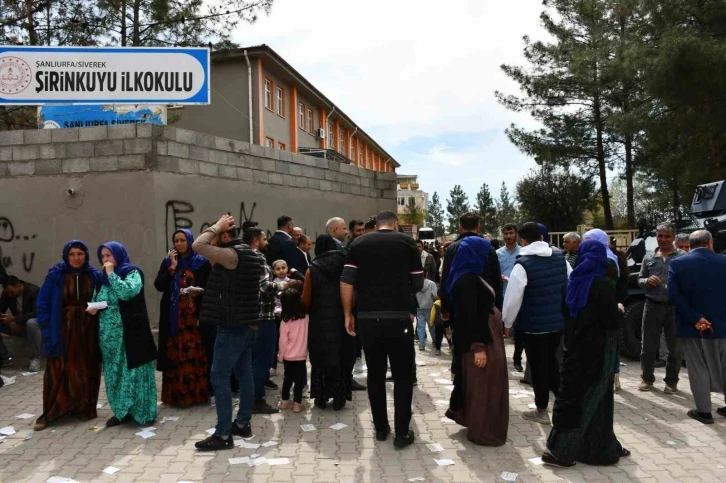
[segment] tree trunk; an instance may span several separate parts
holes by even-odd
[[[29,45],[33,46],[37,45],[37,33],[35,29],[35,25],[33,17],[33,0],[27,0],[25,1],[27,20],[27,28],[29,36]]]
[[[141,0],[135,0],[134,4],[133,13],[133,41],[132,46],[140,46],[141,42],[140,37],[140,16]]]
[[[607,181],[607,170],[604,150],[603,131],[604,129],[601,110],[601,102],[599,94],[595,94],[593,100],[593,110],[596,132],[597,152],[597,156],[601,189],[601,193],[605,218],[606,230],[613,230],[614,227]]]
[[[127,46],[127,36],[126,13],[126,0],[121,0],[121,5],[119,15],[120,20],[121,24],[121,46],[123,47]]]
[[[627,210],[627,222],[628,228],[632,229],[636,228],[636,222],[635,218],[633,177],[634,173],[633,162],[633,155],[632,136],[628,134],[625,137],[625,164],[626,186]]]

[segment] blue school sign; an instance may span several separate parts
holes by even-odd
[[[60,104],[173,104],[182,105],[210,103],[210,84],[209,73],[210,53],[208,48],[104,48],[0,46],[0,105],[16,104],[33,105]]]
[[[125,105],[47,105],[38,107],[38,129],[47,129],[82,127],[90,127],[107,125],[149,123],[162,125],[167,123],[166,106],[162,105]]]

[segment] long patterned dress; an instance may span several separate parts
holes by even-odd
[[[39,417],[38,423],[48,423],[66,414],[71,413],[85,419],[94,419],[98,416],[96,407],[98,398],[101,378],[101,359],[98,343],[98,319],[86,312],[87,302],[92,301],[94,290],[93,276],[89,274],[75,274],[69,273],[63,275],[63,294],[61,322],[61,337],[65,352],[62,356],[48,358],[44,380],[44,413]]]
[[[144,288],[139,272],[135,270],[128,273],[123,280],[114,273],[108,276],[109,285],[103,285],[95,297],[94,301],[107,301],[108,309],[100,311],[99,330],[100,347],[103,359],[103,371],[108,401],[115,417],[121,421],[129,415],[139,424],[155,420],[157,413],[157,392],[155,381],[154,363],[150,362],[134,369],[128,369],[123,333],[123,326],[119,306],[119,300],[127,301],[136,296]]]
[[[174,368],[163,371],[162,386],[162,403],[183,407],[195,404],[206,403],[210,396],[210,391],[208,377],[208,362],[198,325],[198,320],[196,315],[197,305],[201,297],[194,298],[181,294],[179,301],[179,310],[177,334],[175,337],[169,336],[167,340],[167,356]],[[181,276],[181,289],[194,285],[194,272],[185,268]]]

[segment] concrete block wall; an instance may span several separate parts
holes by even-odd
[[[36,284],[41,284],[49,267],[60,261],[64,244],[71,239],[82,239],[91,249],[91,263],[100,269],[95,247],[109,240],[121,241],[128,249],[132,262],[142,268],[146,276],[146,294],[152,322],[157,320],[160,296],[152,283],[159,266],[171,246],[171,236],[177,228],[189,228],[196,234],[227,212],[233,214],[239,222],[253,220],[269,232],[274,232],[276,217],[286,213],[313,238],[324,232],[326,220],[334,216],[364,219],[384,209],[396,210],[396,173],[379,173],[332,161],[281,151],[167,126],[133,125],[35,131],[0,132],[0,257],[9,273]]]

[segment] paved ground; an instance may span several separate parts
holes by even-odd
[[[468,442],[461,427],[442,421],[444,408],[439,401],[448,400],[449,391],[439,379],[450,379],[448,351],[436,358],[430,351],[418,357],[419,384],[414,394],[414,421],[417,444],[402,451],[395,451],[390,441],[378,444],[374,438],[366,393],[356,393],[353,403],[340,412],[313,409],[298,415],[290,413],[253,419],[254,443],[277,441],[279,445],[255,450],[238,448],[213,454],[198,454],[193,447],[215,423],[215,412],[208,406],[179,410],[160,405],[156,435],[145,440],[135,434],[139,429],[133,425],[104,429],[103,424],[111,415],[105,400],[105,388],[101,389],[99,420],[90,423],[68,418],[42,432],[32,433],[34,418],[22,420],[15,417],[23,413],[38,415],[42,412],[42,375],[23,377],[19,371],[3,371],[4,376],[16,375],[16,384],[0,389],[0,427],[13,425],[17,432],[0,443],[0,482],[43,482],[54,475],[81,481],[235,482],[401,482],[421,476],[426,482],[499,482],[503,471],[519,473],[516,481],[531,482],[726,481],[726,419],[716,416],[716,424],[708,427],[687,418],[685,411],[693,406],[686,377],[682,377],[679,396],[667,396],[662,393],[662,381],[652,393],[638,393],[638,364],[629,363],[622,371],[624,391],[616,396],[616,434],[633,455],[616,466],[599,468],[581,465],[569,470],[554,470],[529,462],[536,457],[550,429],[523,420],[520,413],[533,403],[533,396],[515,398],[512,394],[508,443],[500,448],[478,447]],[[269,458],[289,458],[289,464],[274,466],[229,465],[229,458],[257,455]],[[519,374],[510,374],[510,390],[528,392],[528,386],[519,385]],[[444,453],[431,453],[425,443],[440,443]],[[433,458],[453,459],[454,466],[437,466]],[[108,465],[121,469],[113,476],[101,473]],[[302,432],[301,424],[314,424],[316,431]],[[348,426],[338,431],[328,428],[338,422]],[[160,423],[165,416],[177,416],[179,420]],[[272,392],[270,401],[277,400],[280,392]],[[659,380],[664,376],[662,368],[656,372]]]

